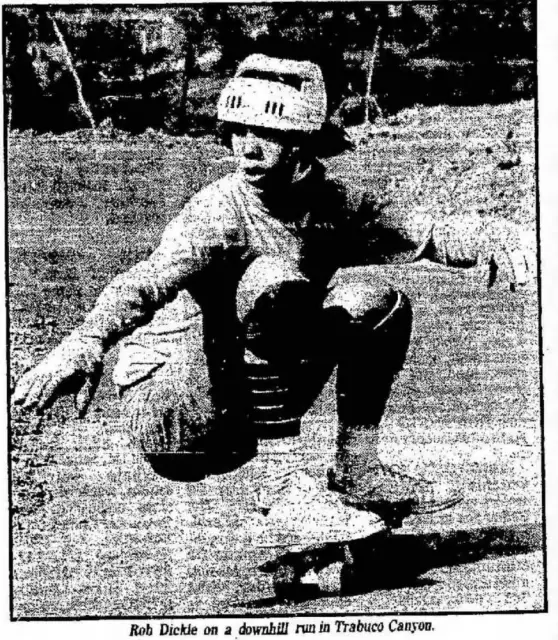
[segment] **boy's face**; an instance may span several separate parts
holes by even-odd
[[[291,178],[299,157],[299,147],[289,133],[267,128],[246,126],[239,126],[232,132],[232,147],[234,155],[239,161],[239,168],[248,182],[256,186],[264,188],[276,181],[283,183],[285,179]]]

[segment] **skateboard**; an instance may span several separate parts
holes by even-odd
[[[401,527],[404,519],[411,515],[411,502],[380,509],[380,514],[384,522],[384,528],[368,537],[330,542],[308,546],[300,545],[270,547],[278,555],[257,567],[260,571],[272,575],[274,591],[277,599],[283,602],[290,602],[307,599],[314,595],[325,594],[339,594],[349,591],[352,579],[357,572],[361,559],[366,558],[366,563],[370,565],[371,555],[380,554],[393,530]]]

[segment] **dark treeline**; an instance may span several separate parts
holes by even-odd
[[[322,64],[329,85],[330,111],[350,125],[415,104],[462,104],[495,103],[534,95],[536,44],[534,17],[535,3],[531,0],[507,0],[487,2],[448,1],[439,3],[352,3],[237,5],[215,4],[176,6],[115,8],[108,6],[77,7],[47,6],[4,7],[6,112],[10,129],[33,129],[37,131],[63,131],[83,127],[113,126],[131,131],[141,131],[149,127],[175,133],[208,131],[214,125],[217,95],[239,60],[253,51],[312,59]]]

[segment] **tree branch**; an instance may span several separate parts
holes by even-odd
[[[97,128],[91,111],[84,98],[82,85],[72,60],[71,55],[66,43],[63,35],[54,17],[50,14],[48,14],[53,26],[56,35],[62,50],[66,64],[73,78],[76,89],[78,103],[80,106],[92,129]]]

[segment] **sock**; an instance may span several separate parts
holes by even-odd
[[[379,426],[361,425],[343,426],[338,437],[338,450],[336,456],[336,472],[337,480],[344,483],[355,484],[375,467],[380,466],[381,462],[378,455],[380,430]]]

